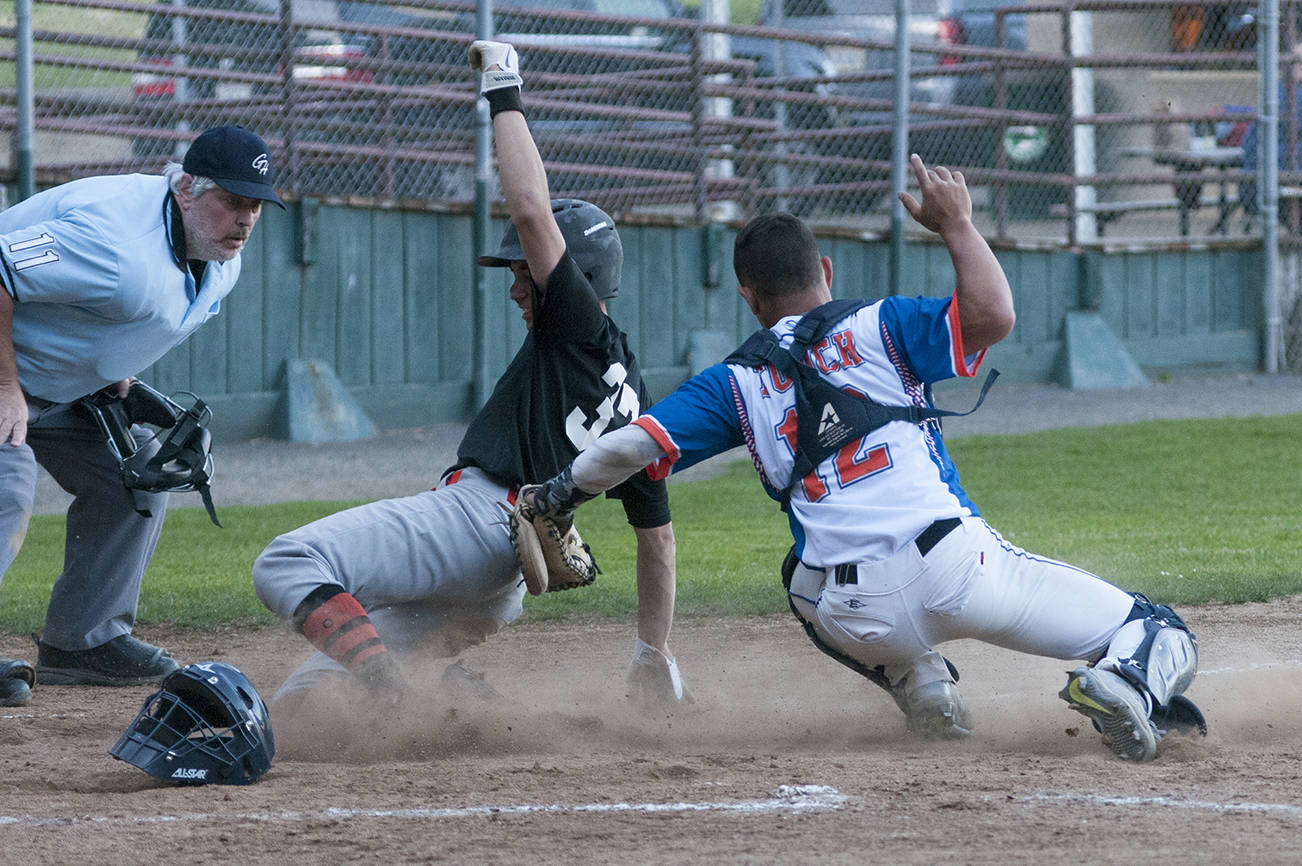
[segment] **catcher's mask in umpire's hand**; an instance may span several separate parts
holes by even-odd
[[[110,452],[118,462],[123,483],[130,490],[150,493],[198,491],[212,522],[219,527],[209,488],[214,468],[211,452],[210,410],[204,402],[191,393],[193,404],[185,408],[142,382],[134,382],[125,398],[119,397],[113,388],[104,389],[82,399],[81,404],[92,414],[105,436]],[[160,429],[155,438],[163,437],[157,450],[139,447],[131,432],[133,424],[148,424]],[[149,510],[138,503],[137,509],[143,516],[151,516]]]
[[[613,219],[605,211],[590,203],[576,199],[556,199],[551,201],[551,208],[570,255],[589,281],[598,299],[606,300],[617,296],[621,277],[623,257],[622,244]],[[498,249],[495,253],[478,257],[478,265],[490,267],[509,267],[511,262],[525,260],[518,233],[513,224],[508,224]]]
[[[146,699],[136,718],[108,753],[159,779],[182,784],[220,784],[245,785],[258,781],[271,766],[275,745],[267,707],[248,678],[234,666],[218,662],[188,664],[165,677],[160,690]]]

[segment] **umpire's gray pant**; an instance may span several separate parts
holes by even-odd
[[[42,641],[59,649],[78,650],[98,646],[133,629],[142,577],[159,538],[167,505],[168,494],[134,494],[123,486],[118,465],[108,450],[105,437],[89,414],[75,404],[47,404],[29,399],[28,440],[22,445],[0,444],[0,573],[0,580],[21,549],[33,509],[38,463],[75,499],[67,512],[64,569],[51,590]],[[144,430],[132,430],[141,447],[158,447]],[[137,513],[136,504],[152,513],[150,518]]]

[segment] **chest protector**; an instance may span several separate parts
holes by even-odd
[[[947,416],[965,416],[977,410],[999,374],[993,368],[985,380],[975,405],[965,413],[931,407],[882,405],[861,394],[842,390],[824,379],[815,368],[804,360],[810,347],[818,344],[833,326],[869,303],[865,300],[837,299],[819,306],[806,313],[796,325],[791,346],[785,350],[772,330],[764,328],[755,333],[725,359],[723,363],[755,367],[770,365],[782,376],[792,382],[795,390],[796,444],[792,473],[779,494],[783,510],[787,508],[791,489],[828,457],[873,431],[895,420],[916,424]]]

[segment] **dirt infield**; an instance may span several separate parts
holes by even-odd
[[[503,693],[498,701],[451,700],[434,686],[399,715],[297,729],[273,718],[280,746],[271,772],[255,786],[180,788],[165,785],[106,755],[151,690],[39,686],[30,707],[0,710],[0,864],[236,863],[693,864],[705,863],[984,864],[1302,863],[1302,602],[1302,596],[1267,604],[1180,608],[1201,641],[1201,671],[1189,693],[1209,717],[1206,740],[1168,740],[1158,761],[1140,767],[1122,763],[1100,746],[1090,725],[1056,698],[1068,665],[961,641],[943,648],[959,664],[978,732],[966,743],[924,744],[908,738],[892,701],[816,651],[788,616],[759,619],[679,619],[672,640],[699,704],[674,718],[639,718],[627,707],[622,687],[635,633],[631,622],[519,624],[462,657]],[[222,446],[215,494],[219,505],[301,499],[371,498],[412,492],[413,476],[446,466],[462,430],[450,427],[391,433],[367,442],[309,446],[263,440]],[[984,411],[955,421],[952,433],[1001,433],[1151,418],[1302,411],[1302,377],[1237,376],[1154,384],[1151,388],[1078,393],[1050,387],[996,387]],[[242,668],[267,697],[308,652],[303,641],[283,630],[194,632],[141,628],[142,637],[168,646],[183,661],[225,660]],[[62,511],[67,498],[49,482],[38,491],[38,511]],[[0,654],[32,657],[30,640],[0,633]]]
[[[815,651],[789,618],[684,620],[675,628],[675,646],[699,702],[690,712],[670,718],[638,718],[625,704],[621,685],[633,642],[630,623],[518,625],[462,657],[503,693],[498,701],[450,700],[434,688],[397,716],[297,730],[279,726],[280,747],[270,774],[253,787],[170,787],[105,754],[150,690],[42,686],[30,707],[0,710],[0,861],[17,864],[202,863],[1047,863],[1302,863],[1302,596],[1269,604],[1195,607],[1183,611],[1201,639],[1202,669],[1189,693],[1205,710],[1212,730],[1206,739],[1168,739],[1156,763],[1122,764],[1101,747],[1093,730],[1056,697],[1067,665],[964,642],[946,645],[976,716],[977,734],[966,743],[924,744],[909,739],[891,701]],[[301,640],[278,628],[251,632],[143,632],[187,661],[222,660],[238,665],[267,696],[306,653]],[[0,636],[0,653],[31,654],[16,636]]]

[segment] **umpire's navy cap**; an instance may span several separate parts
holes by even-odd
[[[272,202],[285,208],[273,187],[275,174],[269,148],[259,136],[241,126],[229,125],[212,128],[198,136],[190,146],[182,162],[183,170],[192,175],[210,178],[220,187],[236,195]]]

